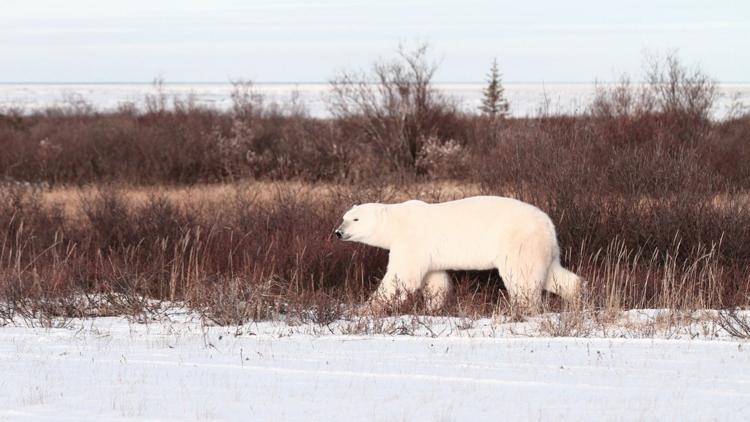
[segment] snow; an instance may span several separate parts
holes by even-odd
[[[62,329],[7,325],[0,330],[0,420],[342,420],[410,421],[420,420],[743,420],[750,411],[750,343],[715,333],[691,340],[688,330],[669,339],[621,337],[552,338],[528,336],[528,331],[540,320],[523,323],[461,320],[454,318],[400,317],[370,324],[368,330],[382,334],[348,335],[340,333],[362,327],[362,322],[341,321],[325,326],[268,321],[237,327],[207,327],[185,312],[142,325],[114,317],[66,321]],[[637,312],[635,320],[652,319],[658,311]]]
[[[85,100],[97,110],[114,111],[122,104],[131,103],[140,108],[145,108],[145,96],[158,93],[153,85],[144,83],[76,84],[4,84],[0,83],[0,110],[18,108],[27,111],[39,110],[49,107],[70,105],[80,100]],[[545,105],[551,113],[579,113],[585,110],[595,94],[595,85],[584,83],[504,83],[505,94],[511,105],[510,114],[519,117],[537,115]],[[288,84],[284,83],[260,83],[254,85],[254,92],[265,96],[267,104],[275,102],[285,104],[295,94],[313,117],[325,117],[329,115],[325,99],[330,93],[330,85],[323,83]],[[170,103],[172,98],[192,99],[196,105],[227,110],[232,106],[230,95],[233,88],[230,83],[165,83],[162,88]],[[718,87],[718,98],[714,109],[715,117],[723,118],[732,113],[738,112],[737,106],[743,103],[745,112],[750,104],[750,83],[720,83]],[[456,101],[465,110],[477,111],[485,83],[436,83],[437,90]]]

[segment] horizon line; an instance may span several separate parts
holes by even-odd
[[[0,81],[0,85],[155,85],[155,80],[150,81]],[[569,81],[532,81],[513,80],[515,81],[502,81],[502,84],[536,84],[540,85],[547,84],[614,84],[622,82],[615,80]],[[254,85],[329,85],[331,81],[269,81],[237,80],[244,82],[249,82]],[[223,81],[161,81],[165,85],[218,85],[233,84],[231,80]],[[433,81],[432,84],[445,84],[468,85],[487,84],[486,80],[480,81]],[[717,79],[716,84],[750,84],[750,80],[744,81],[718,81]],[[637,85],[646,81],[629,81]],[[372,84],[378,84],[374,80]]]

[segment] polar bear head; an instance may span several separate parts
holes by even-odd
[[[334,232],[337,238],[347,241],[354,241],[378,247],[388,247],[384,243],[385,238],[384,227],[384,220],[387,210],[387,204],[370,203],[368,204],[356,205],[344,214],[341,225]]]

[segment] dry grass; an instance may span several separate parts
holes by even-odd
[[[334,194],[354,198],[363,186],[340,185],[328,182],[310,183],[295,181],[253,181],[213,184],[123,186],[117,190],[131,206],[142,206],[148,203],[150,199],[156,196],[167,199],[177,207],[194,209],[207,206],[211,207],[234,200],[238,191],[242,191],[255,201],[266,203],[275,200],[280,192],[298,192],[305,196],[322,198]],[[392,201],[403,201],[416,197],[423,197],[427,196],[449,200],[480,194],[482,190],[478,184],[443,181],[426,181],[403,186],[391,184],[378,187],[379,195]],[[84,220],[82,203],[92,200],[100,190],[99,186],[87,185],[83,186],[58,186],[40,191],[40,204],[49,209],[58,208],[71,220]]]
[[[213,206],[232,201],[239,190],[245,192],[257,201],[267,203],[273,201],[281,191],[300,192],[313,198],[329,196],[333,193],[350,198],[356,197],[362,186],[343,185],[326,182],[314,183],[307,183],[296,181],[248,181],[244,182],[214,184],[125,186],[117,190],[132,206],[144,206],[152,197],[163,197],[178,207],[194,209],[209,206]],[[396,202],[404,201],[414,198],[433,198],[440,201],[445,201],[483,194],[484,190],[479,183],[448,181],[424,181],[406,185],[387,184],[377,189],[385,200]],[[40,204],[47,209],[59,209],[70,220],[85,221],[83,213],[82,202],[90,201],[101,189],[97,186],[87,185],[85,186],[58,186],[40,191]],[[720,192],[704,197],[697,206],[710,206],[720,211],[740,207],[746,207],[750,202],[750,192]],[[637,201],[637,208],[644,211],[659,205],[664,199],[652,196],[642,195]],[[599,198],[603,208],[621,203],[622,199],[621,195]],[[512,187],[498,189],[505,195],[513,197],[520,194]]]
[[[237,91],[233,111],[221,112],[178,102],[168,109],[162,97],[142,113],[127,109],[102,115],[83,108],[0,114],[0,258],[0,322],[21,314],[28,319],[89,315],[92,308],[144,318],[147,300],[183,302],[218,324],[281,318],[327,324],[366,300],[385,270],[386,252],[334,241],[331,233],[343,212],[355,203],[419,199],[436,202],[479,194],[511,196],[532,203],[548,213],[556,225],[565,264],[589,283],[580,304],[564,305],[552,295],[546,298],[547,309],[564,314],[544,327],[550,335],[581,334],[589,330],[578,317],[605,321],[630,308],[664,308],[686,313],[696,309],[750,306],[750,145],[750,117],[740,116],[720,123],[708,119],[713,86],[703,73],[684,70],[673,58],[653,68],[643,91],[624,85],[600,92],[585,114],[575,116],[541,115],[529,118],[499,120],[462,112],[430,89],[433,68],[421,52],[375,68],[382,85],[359,84],[346,74],[336,81],[333,119],[313,119],[297,108],[268,108],[252,93]],[[497,272],[456,272],[457,293],[442,313],[468,319],[493,315],[519,316],[508,304]],[[418,295],[394,312],[426,313]],[[107,298],[93,307],[76,298],[94,295]]]
[[[385,269],[386,253],[372,248],[338,242],[330,235],[342,213],[356,200],[389,201],[417,197],[432,202],[475,193],[476,186],[463,187],[456,183],[344,187],[290,183],[247,183],[235,185],[146,188],[54,189],[44,193],[27,188],[7,188],[0,191],[6,205],[0,214],[2,242],[0,249],[0,293],[7,304],[4,318],[20,314],[27,319],[119,313],[143,320],[148,313],[145,299],[184,302],[215,323],[226,324],[281,318],[325,324],[347,315],[368,297]],[[630,308],[663,308],[683,311],[750,305],[750,278],[747,272],[747,257],[725,249],[722,242],[750,222],[750,215],[745,208],[711,206],[703,218],[729,214],[714,239],[696,236],[703,231],[682,233],[684,241],[674,234],[666,243],[639,244],[639,236],[629,237],[626,229],[653,220],[666,224],[684,224],[682,210],[668,201],[638,207],[639,212],[626,214],[631,221],[621,221],[622,200],[609,207],[584,202],[577,207],[592,207],[600,217],[591,227],[602,234],[601,241],[585,235],[590,232],[568,222],[564,213],[554,214],[561,236],[575,241],[563,244],[565,264],[588,281],[581,303],[566,305],[550,294],[545,301],[547,311],[564,311],[561,318],[540,327],[550,335],[581,335],[591,329],[582,324],[595,311],[598,321]],[[452,315],[472,319],[500,314],[523,320],[508,303],[497,272],[455,272],[456,295],[438,315]],[[418,295],[390,313],[429,314]],[[102,298],[96,304],[79,298],[93,295]],[[671,234],[675,226],[662,226],[660,230]],[[560,204],[548,198],[543,204]]]

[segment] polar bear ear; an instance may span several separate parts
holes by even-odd
[[[381,217],[383,217],[387,215],[388,211],[388,207],[384,205],[383,205],[379,207],[379,213]]]

